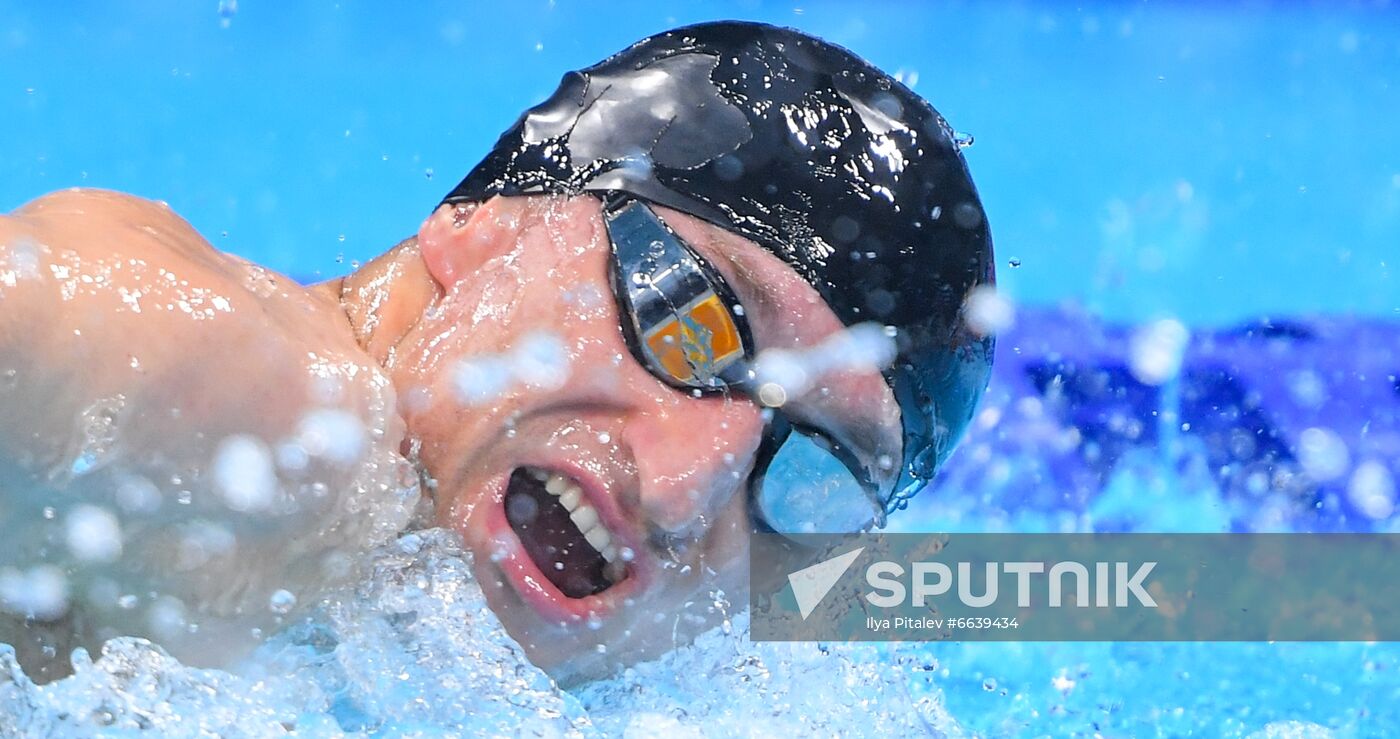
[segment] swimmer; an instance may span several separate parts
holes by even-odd
[[[414,469],[423,482],[418,521],[460,533],[491,607],[533,660],[562,680],[583,679],[662,652],[712,626],[743,599],[751,532],[853,531],[878,526],[932,479],[968,423],[989,375],[994,340],[962,322],[964,300],[994,279],[989,227],[951,128],[920,96],[848,51],[792,30],[725,21],[686,27],[648,38],[591,68],[567,74],[552,97],[526,113],[408,239],[346,277],[307,288],[214,249],[166,206],[115,193],[79,189],[47,195],[0,219],[0,548],[1,579],[40,586],[0,603],[28,624],[62,623],[88,641],[128,630],[189,648],[187,661],[226,661],[253,621],[314,597],[314,583],[353,575],[346,552],[387,541],[415,514]],[[63,604],[97,602],[78,615]],[[64,598],[37,597],[53,584]]]

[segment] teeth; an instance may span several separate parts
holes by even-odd
[[[582,489],[569,478],[537,468],[529,468],[528,472],[532,478],[543,483],[546,491],[550,494],[558,497],[560,503],[569,513],[570,517],[591,547],[600,553],[605,562],[604,574],[613,584],[620,581],[626,577],[626,562],[630,560],[630,549],[620,548],[613,543],[611,534],[601,522],[596,509],[582,502]]]
[[[570,517],[581,532],[587,533],[599,523],[599,518],[595,510],[591,507],[587,505],[581,505],[570,513]]]
[[[585,538],[590,545],[601,554],[611,544],[611,536],[604,526],[598,525],[593,528],[585,532]]]
[[[576,486],[572,486],[563,491],[559,498],[560,502],[568,511],[572,512],[579,508],[581,500],[581,489]]]

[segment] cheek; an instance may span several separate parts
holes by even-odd
[[[616,371],[625,350],[618,327],[615,303],[607,279],[608,254],[587,227],[564,227],[541,220],[527,224],[512,247],[455,283],[398,346],[393,362],[395,383],[400,387],[410,432],[427,446],[447,444],[455,451],[497,431],[510,415],[528,412],[577,386],[595,387],[602,382],[617,382]]]
[[[751,527],[749,520],[746,495],[738,495],[717,513],[713,523],[705,533],[702,547],[694,554],[681,558],[682,568],[669,570],[667,574],[668,587],[659,590],[645,606],[636,609],[638,613],[687,613],[700,617],[701,623],[691,625],[698,630],[708,628],[724,617],[729,609],[709,607],[724,598],[733,609],[741,609],[750,579],[749,558]],[[674,619],[665,619],[661,628],[648,628],[655,621],[643,617],[634,628],[636,634],[644,643],[663,644],[671,642]]]

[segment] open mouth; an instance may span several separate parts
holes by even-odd
[[[626,577],[626,567],[611,534],[601,521],[596,510],[584,502],[581,485],[566,476],[531,467],[520,467],[513,472],[508,483],[504,503],[507,521],[530,557],[547,579],[568,598],[583,598],[603,592]]]

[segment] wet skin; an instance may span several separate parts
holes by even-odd
[[[597,198],[497,198],[475,207],[441,206],[417,234],[347,278],[304,289],[280,281],[292,307],[250,306],[225,324],[185,338],[180,351],[163,346],[171,317],[150,313],[93,337],[84,352],[106,357],[139,347],[164,358],[163,376],[232,378],[249,368],[200,360],[201,347],[258,345],[271,322],[292,339],[251,370],[268,382],[269,392],[250,403],[295,417],[299,405],[273,392],[278,361],[296,362],[298,342],[356,352],[367,369],[358,380],[387,375],[395,392],[405,454],[413,455],[435,482],[434,511],[438,523],[458,531],[475,557],[477,573],[493,609],[535,662],[562,678],[583,677],[665,651],[742,607],[747,576],[747,483],[765,428],[765,413],[746,396],[695,396],[662,383],[634,360],[623,339],[609,283],[607,239]],[[511,472],[523,466],[554,472],[576,482],[617,545],[631,551],[622,580],[596,595],[570,599],[549,582],[506,521],[504,498]],[[657,213],[725,277],[744,306],[758,349],[813,347],[842,327],[812,288],[772,255],[749,242],[685,215],[658,208]],[[169,210],[134,198],[90,191],[47,196],[83,212],[69,217],[106,225],[91,231],[41,233],[48,243],[77,244],[98,254],[114,247],[181,270],[202,269],[217,290],[246,295],[246,264],[212,249]],[[899,459],[898,408],[877,370],[846,370],[823,378],[811,393],[789,401],[783,411],[853,447],[876,476],[887,474],[878,459]],[[559,352],[559,374],[516,380],[488,396],[464,394],[458,383],[462,361],[507,354],[540,339]],[[219,425],[227,409],[217,381],[201,383],[209,412],[185,423]],[[21,320],[0,319],[0,352],[11,351],[22,334],[35,332]],[[0,223],[0,244],[36,227],[24,215]],[[35,320],[55,298],[36,293],[15,301]],[[33,403],[20,409],[42,426],[48,407]],[[113,219],[135,226],[113,247]],[[154,239],[139,226],[153,224],[176,235]],[[105,309],[93,308],[90,318],[102,325]],[[58,361],[36,348],[37,362]],[[103,382],[101,370],[81,382]],[[357,397],[353,378],[346,397]]]

